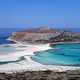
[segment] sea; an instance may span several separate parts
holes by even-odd
[[[14,42],[7,40],[11,35],[13,32],[24,30],[23,28],[0,28],[0,44],[9,44],[14,43]],[[80,28],[71,28],[66,30],[70,31],[75,32],[80,32]]]
[[[65,65],[69,65],[74,64],[72,65],[80,64],[80,56],[79,54],[79,57],[77,57],[73,59],[74,55],[78,54],[79,53],[80,53],[80,44],[76,44],[76,46],[74,44],[71,46],[71,49],[66,49],[67,45],[65,45],[65,49],[63,49],[64,48],[63,44],[60,48],[62,48],[59,50],[57,50],[59,52],[55,52],[56,53],[58,54],[54,55],[52,53],[55,53],[53,52],[56,51],[56,50],[57,49],[48,51],[47,52],[46,54],[40,54],[39,56],[39,53],[36,57],[36,55],[32,57],[33,60],[39,62],[43,64],[47,64],[49,63],[52,64],[53,64],[53,60],[54,58],[55,60],[54,59],[55,62],[54,63],[64,64]],[[18,28],[0,28],[0,56],[2,55],[6,55],[10,53],[11,55],[12,52],[21,51],[19,48],[19,50],[17,49],[13,46],[9,45],[10,44],[14,44],[14,42],[7,40],[12,34],[13,32],[25,30],[26,29]],[[7,64],[11,63],[15,63],[21,61],[25,59],[23,56],[20,56],[18,59],[16,55],[17,60],[13,60],[7,61],[8,59],[8,57],[5,61],[4,57],[2,58],[1,56],[0,59],[0,65],[6,64],[9,63]],[[80,29],[69,29],[69,31],[78,32],[79,32]],[[65,53],[63,54],[58,53],[60,52],[60,51],[61,50],[61,52]],[[68,54],[71,53],[75,53],[71,55]],[[46,55],[47,53],[51,53],[52,54],[50,54]],[[61,61],[57,59],[63,59]],[[46,61],[46,59],[48,63],[47,63],[45,63]],[[64,61],[65,61],[65,63],[61,62]],[[44,62],[42,62],[43,60],[44,58]],[[75,49],[73,49],[74,46]],[[76,47],[77,47],[77,49],[75,48]],[[53,57],[53,59],[52,58],[50,57]],[[43,53],[42,51],[41,53]],[[40,57],[41,56],[43,57]],[[4,61],[1,61],[2,60]]]
[[[8,40],[8,39],[12,34],[14,32],[24,30],[21,28],[0,28],[0,44],[11,44],[15,42],[13,42]]]

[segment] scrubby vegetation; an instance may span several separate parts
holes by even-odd
[[[5,74],[7,73],[0,73],[0,80],[80,80],[80,72],[78,71],[74,72],[76,71],[61,72],[56,72],[48,70],[46,71],[27,71],[23,72],[25,71],[21,72],[17,72],[9,74],[10,73]]]

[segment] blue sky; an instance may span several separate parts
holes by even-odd
[[[80,25],[80,0],[0,0],[0,27],[8,28],[9,27],[27,27],[25,28],[30,27],[37,27],[44,26],[57,27],[61,28],[66,27],[72,27],[76,28],[77,26],[79,29]]]

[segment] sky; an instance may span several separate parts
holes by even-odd
[[[65,28],[63,27],[67,28],[70,27],[74,28],[78,27],[76,28],[80,28],[80,0],[0,0],[0,28],[6,28],[10,27],[11,28],[15,28],[15,27],[19,28],[23,27],[24,28],[37,27],[46,26],[60,28]]]

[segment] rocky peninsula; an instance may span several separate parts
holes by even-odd
[[[23,48],[27,48],[23,51],[18,53],[17,51],[16,54],[13,55],[13,54],[8,55],[4,56],[3,55],[0,59],[3,61],[2,59],[4,58],[4,60],[8,59],[9,60],[14,60],[18,58],[20,58],[20,56],[25,56],[24,59],[26,61],[24,61],[17,63],[14,64],[14,63],[2,65],[0,67],[0,80],[80,80],[80,67],[67,66],[63,66],[49,65],[43,65],[31,60],[31,55],[34,55],[33,52],[37,51],[50,49],[49,45],[48,44],[64,42],[79,42],[80,40],[80,33],[75,33],[67,31],[61,30],[53,29],[47,27],[43,27],[39,28],[29,29],[22,31],[16,32],[15,31],[9,39],[17,43],[13,45],[17,48],[19,48],[26,45],[27,46]],[[13,72],[10,70],[14,70]],[[46,46],[46,47],[43,46],[47,45]],[[4,66],[9,66],[7,67]],[[11,58],[12,57],[14,58]]]
[[[33,43],[37,43],[42,44],[40,43],[44,44],[42,43],[47,43],[62,42],[79,42],[80,40],[80,33],[78,32],[72,32],[65,30],[55,29],[47,27],[39,27],[41,28],[37,28],[29,29],[17,32],[14,32],[10,38],[11,40],[21,42]]]

